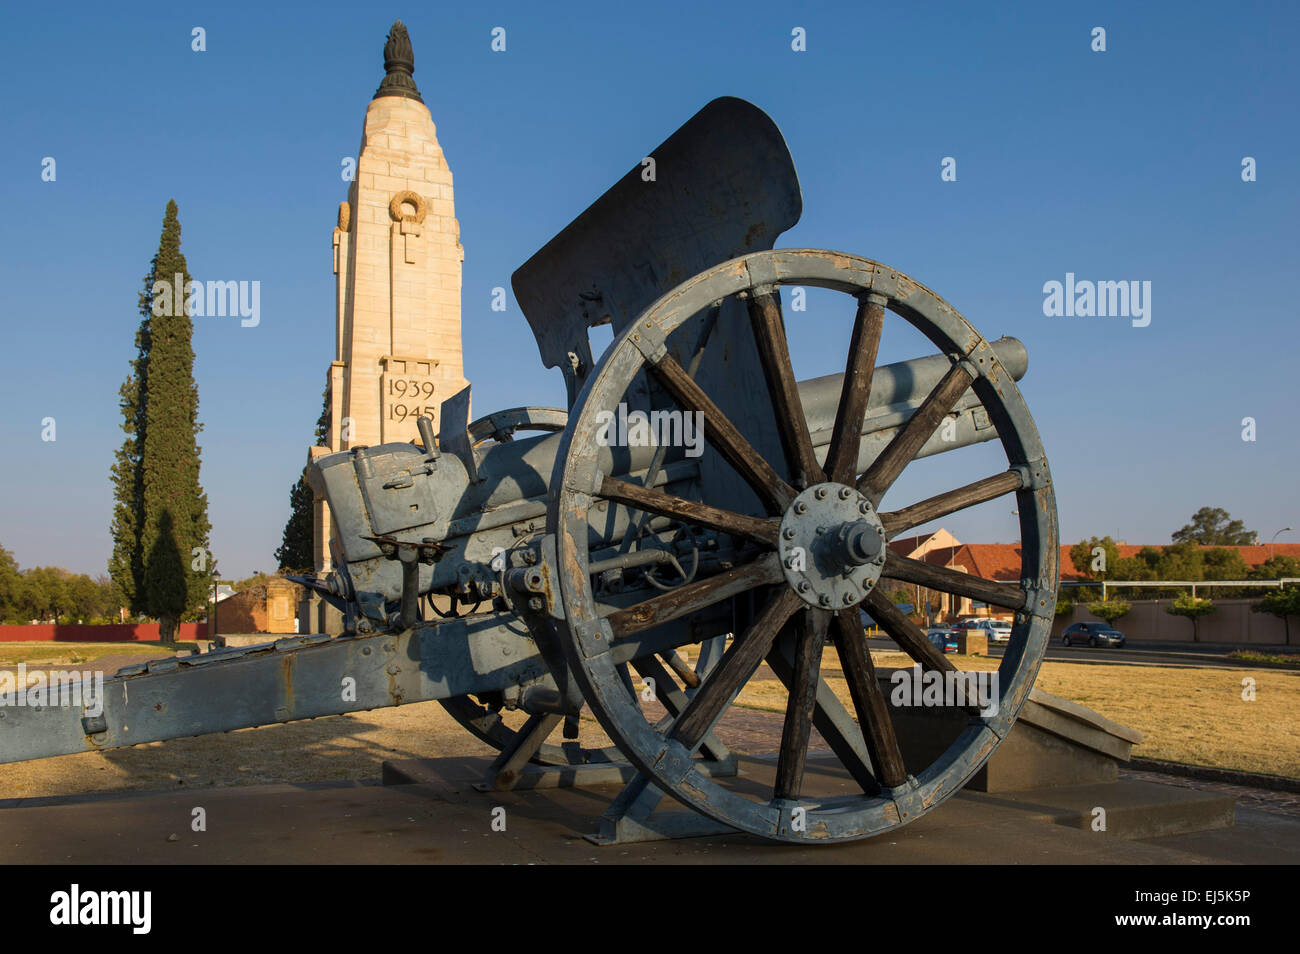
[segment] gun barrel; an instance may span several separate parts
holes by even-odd
[[[948,370],[952,363],[943,355],[934,355],[875,367],[865,420],[859,470],[864,471],[896,428],[906,421]],[[457,516],[508,505],[520,500],[545,496],[561,435],[547,436],[492,446],[483,451],[479,469],[486,495],[457,508]],[[823,460],[830,439],[843,382],[843,374],[832,374],[798,382],[800,398],[818,458]],[[919,457],[992,438],[994,430],[974,427],[973,412],[983,405],[969,389],[952,408],[958,415],[956,440],[945,440],[937,447],[926,444]],[[650,445],[617,448],[618,458],[608,448],[601,458],[603,472],[618,475],[640,472],[649,466],[657,448]],[[1024,345],[1016,338],[1004,337],[991,344],[1001,363],[1013,380],[1020,380],[1027,371],[1028,357]]]

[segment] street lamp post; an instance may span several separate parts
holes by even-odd
[[[1270,560],[1273,555],[1273,549],[1276,538],[1281,532],[1292,532],[1292,527],[1286,527],[1275,532],[1270,542]]]
[[[217,632],[218,602],[219,597],[218,588],[220,575],[214,564],[212,572],[213,600],[213,604],[211,618],[211,625],[209,628],[208,637],[211,644],[215,643]]]

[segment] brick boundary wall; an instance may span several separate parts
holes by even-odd
[[[159,624],[109,624],[105,625],[67,624],[0,625],[0,642],[50,641],[61,642],[111,642],[160,641]],[[179,623],[177,638],[180,642],[207,638],[207,623]]]

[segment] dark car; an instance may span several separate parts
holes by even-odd
[[[1091,647],[1104,646],[1118,648],[1122,648],[1126,640],[1125,635],[1108,624],[1101,622],[1084,622],[1072,624],[1062,634],[1063,645],[1068,646],[1085,643]]]
[[[931,627],[927,632],[927,637],[931,643],[945,653],[958,651],[957,633],[952,629],[947,627]]]

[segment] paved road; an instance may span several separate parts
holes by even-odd
[[[1176,643],[1129,642],[1123,649],[1079,646],[1065,647],[1055,638],[1049,645],[1045,656],[1046,660],[1087,664],[1156,665],[1170,667],[1197,668],[1258,668],[1258,664],[1229,658],[1229,654],[1243,646]],[[891,639],[870,639],[871,649],[902,651]],[[989,653],[992,658],[1002,658],[1004,646],[990,644]],[[1256,647],[1270,652],[1273,647]]]

